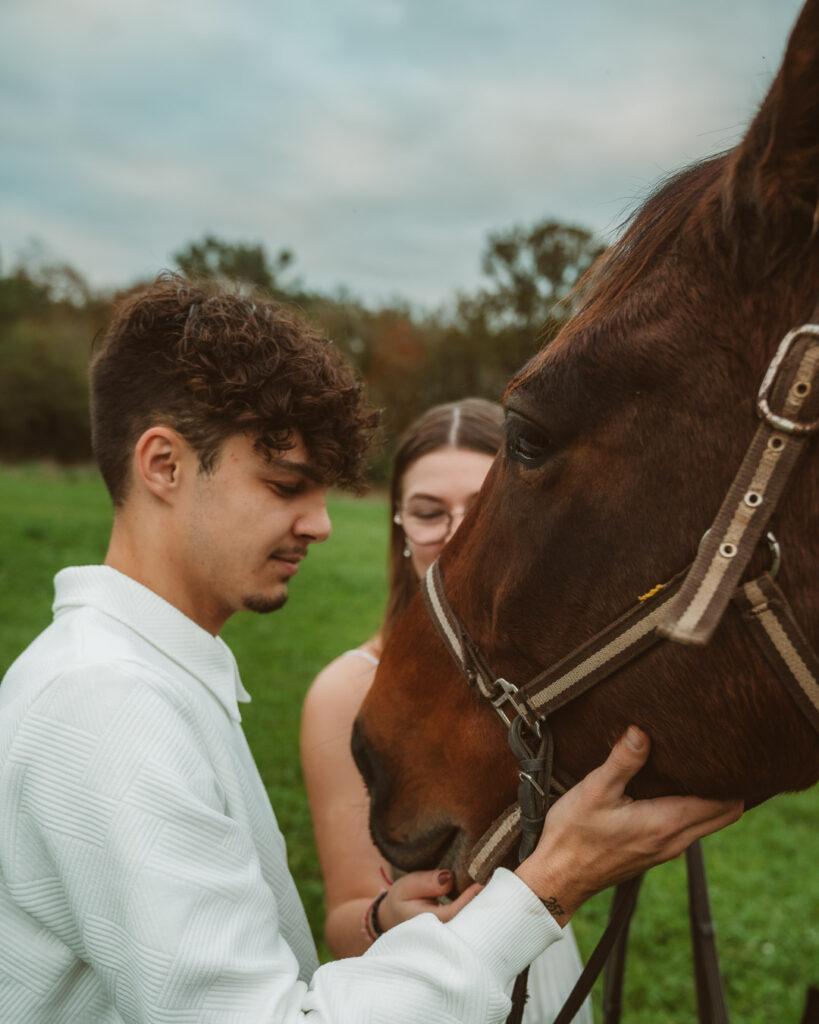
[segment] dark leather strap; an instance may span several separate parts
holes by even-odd
[[[512,752],[518,761],[519,777],[518,796],[521,836],[518,857],[520,863],[533,852],[541,835],[549,807],[554,744],[551,731],[544,721],[540,727],[540,735],[526,735],[527,731],[523,720],[518,717],[513,722],[509,731],[509,742]]]
[[[622,1012],[623,994],[630,922],[627,922],[616,938],[606,962],[603,977],[603,1024],[619,1024]]]
[[[716,943],[716,929],[713,921],[708,894],[704,858],[700,842],[696,841],[686,851],[686,858],[689,898],[689,913],[695,974],[699,1024],[729,1024],[728,1015]]]
[[[565,1003],[552,1024],[570,1024],[580,1009],[603,968],[616,941],[627,930],[635,909],[640,886],[644,876],[640,875],[616,887],[607,927]],[[516,980],[512,997],[512,1009],[505,1024],[520,1024],[526,999],[526,988],[529,968],[525,969]]]
[[[806,1002],[801,1024],[819,1024],[819,986],[809,985],[806,995]]]
[[[528,983],[529,967],[526,967],[517,977],[514,984],[512,995],[512,1008],[506,1020],[506,1024],[521,1024],[526,1001],[528,997],[527,989]]]
[[[552,1024],[569,1024],[576,1015],[602,970],[618,937],[628,926],[635,910],[640,887],[644,876],[640,875],[616,887],[608,924],[604,932],[562,1009]]]

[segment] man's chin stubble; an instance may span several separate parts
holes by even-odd
[[[274,598],[260,595],[252,595],[243,599],[243,607],[247,610],[262,614],[267,614],[275,611],[283,607],[287,600],[288,596],[286,592]]]

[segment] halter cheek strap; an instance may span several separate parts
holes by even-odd
[[[768,369],[758,395],[758,411],[762,420],[739,470],[701,547],[676,600],[660,626],[661,634],[677,642],[703,645],[710,640],[746,569],[768,523],[811,438],[819,428],[819,324],[807,324],[785,336]],[[814,317],[819,320],[819,306]]]

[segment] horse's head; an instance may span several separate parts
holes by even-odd
[[[792,35],[783,66],[744,140],[734,150],[686,170],[659,188],[634,218],[624,236],[592,270],[577,311],[560,335],[522,370],[506,390],[507,440],[472,511],[441,558],[449,600],[497,675],[522,684],[622,613],[641,595],[687,566],[718,509],[756,427],[754,396],[781,336],[807,319],[819,295],[819,0],[809,0]],[[703,649],[665,643],[552,716],[556,773],[575,780],[603,759],[613,739],[632,721],[653,737],[652,759],[635,784],[634,793],[686,792],[758,802],[779,791],[810,786],[819,776],[817,739],[729,611],[713,642]],[[387,645],[377,678],[358,720],[353,748],[372,793],[372,833],[387,857],[405,869],[444,863],[462,866],[463,854],[515,795],[518,772],[494,709],[471,693],[417,598]],[[815,450],[798,472],[775,524],[785,552],[780,580],[814,646],[819,642],[819,537],[815,528],[819,471]]]

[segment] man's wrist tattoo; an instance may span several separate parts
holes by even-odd
[[[566,912],[559,902],[556,897],[548,897],[546,898],[541,898],[541,901],[549,912],[556,917],[565,916]]]

